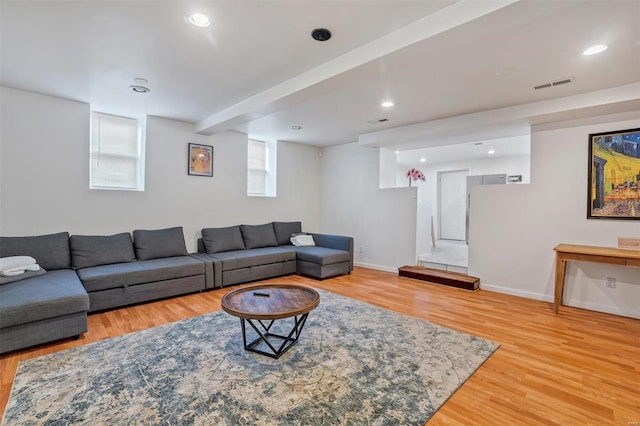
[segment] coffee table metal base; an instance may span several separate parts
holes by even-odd
[[[241,318],[241,323],[244,346],[245,350],[268,356],[277,359],[292,347],[296,343],[305,324],[308,314],[307,313],[294,317],[294,324],[288,335],[283,335],[269,332],[276,320],[261,321],[261,320]],[[247,342],[246,322],[259,336],[251,342]],[[270,350],[266,351],[257,348],[261,343],[265,343]]]

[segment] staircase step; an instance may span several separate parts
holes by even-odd
[[[478,290],[480,280],[479,278],[460,273],[446,271],[425,267],[403,266],[399,268],[399,276],[431,282],[468,290]]]

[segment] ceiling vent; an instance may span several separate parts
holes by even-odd
[[[554,87],[566,84],[573,82],[573,78],[566,78],[564,79],[563,79],[538,85],[534,86],[534,90],[546,89],[547,88]]]

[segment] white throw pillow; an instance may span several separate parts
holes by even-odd
[[[290,239],[291,243],[295,246],[314,246],[316,245],[312,235],[304,234],[302,235],[296,235],[291,237]]]

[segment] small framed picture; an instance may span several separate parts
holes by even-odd
[[[188,175],[213,177],[213,147],[211,146],[189,143],[188,146]]]

